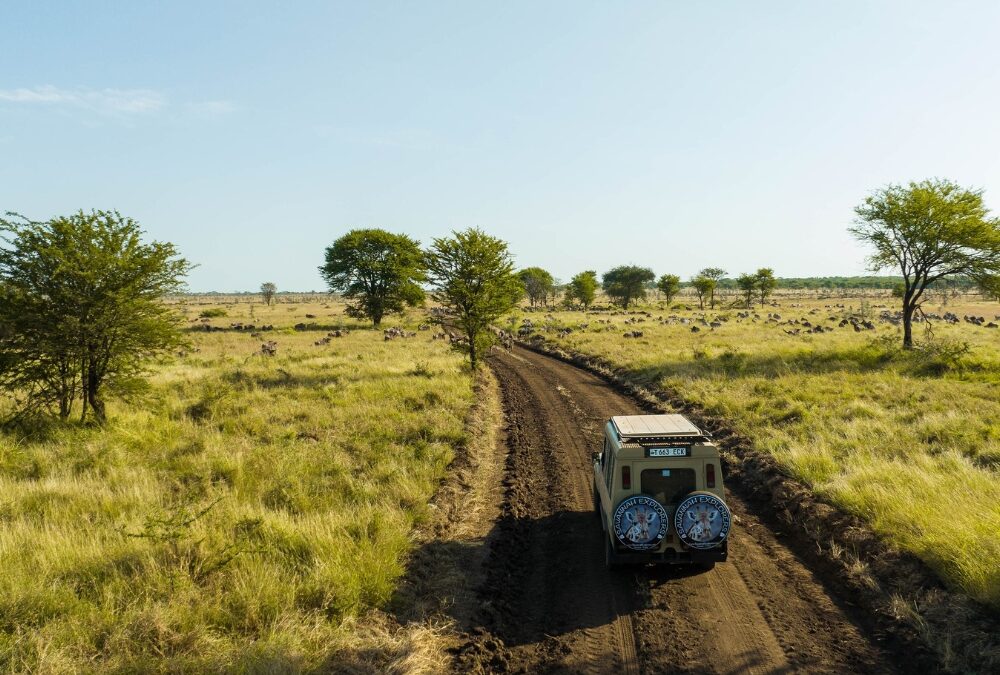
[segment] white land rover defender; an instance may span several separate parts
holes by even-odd
[[[716,562],[726,561],[732,517],[724,499],[723,480],[718,449],[709,436],[681,414],[614,416],[606,424],[602,451],[593,453],[594,499],[605,536],[605,561],[608,568],[629,563],[692,564],[711,570]]]

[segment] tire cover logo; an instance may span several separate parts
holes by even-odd
[[[667,533],[668,517],[662,505],[653,498],[643,495],[635,495],[622,501],[615,510],[613,522],[615,536],[622,545],[634,550],[645,551],[657,548]]]
[[[692,494],[681,502],[674,515],[674,527],[679,539],[690,548],[699,549],[710,549],[722,544],[728,536],[731,523],[731,516],[727,506],[720,498],[711,494]]]

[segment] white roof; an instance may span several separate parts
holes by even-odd
[[[681,414],[662,414],[660,415],[647,415],[615,416],[610,419],[622,437],[652,437],[675,436],[700,436],[704,433]]]

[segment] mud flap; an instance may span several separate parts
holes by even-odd
[[[609,537],[605,535],[604,539],[605,545],[605,568],[610,571],[619,568],[620,564],[616,553]]]

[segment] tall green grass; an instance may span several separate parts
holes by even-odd
[[[773,454],[790,473],[836,505],[863,518],[886,539],[922,558],[951,586],[997,608],[1000,603],[1000,331],[968,325],[938,326],[915,353],[900,350],[898,328],[882,323],[875,332],[855,333],[849,326],[829,333],[789,336],[781,325],[736,321],[736,310],[708,312],[708,316],[727,315],[730,319],[721,328],[693,333],[688,325],[659,325],[656,316],[700,316],[700,312],[650,308],[653,318],[626,327],[626,317],[563,312],[553,314],[547,336],[582,352],[598,355],[627,369],[631,378],[648,385],[669,388],[713,414],[727,418],[762,451]],[[844,313],[815,301],[799,307],[767,308],[781,313],[783,319],[800,318],[835,326],[827,317]],[[1000,313],[1000,306],[983,304],[965,309],[978,315]],[[577,327],[590,324],[558,339],[556,327]],[[642,329],[643,338],[623,339],[624,330]],[[599,324],[598,318],[610,318],[615,325]],[[818,315],[808,313],[813,306],[823,309]]]
[[[465,433],[464,421],[474,395],[460,357],[422,331],[418,337],[385,342],[381,333],[342,319],[340,307],[304,304],[254,308],[254,321],[276,325],[260,339],[279,342],[278,357],[257,354],[261,340],[236,332],[191,333],[196,350],[162,365],[154,375],[151,393],[144,401],[112,403],[109,427],[53,426],[33,434],[0,433],[0,670],[33,672],[114,671],[265,671],[317,668],[336,662],[336,651],[358,639],[354,616],[387,602],[401,573],[413,526],[428,517],[428,502]],[[350,325],[352,333],[320,347],[312,344],[326,330],[297,332],[288,328],[310,312],[321,326]],[[218,325],[250,320],[248,305],[230,305]],[[182,307],[192,319],[203,308]]]

